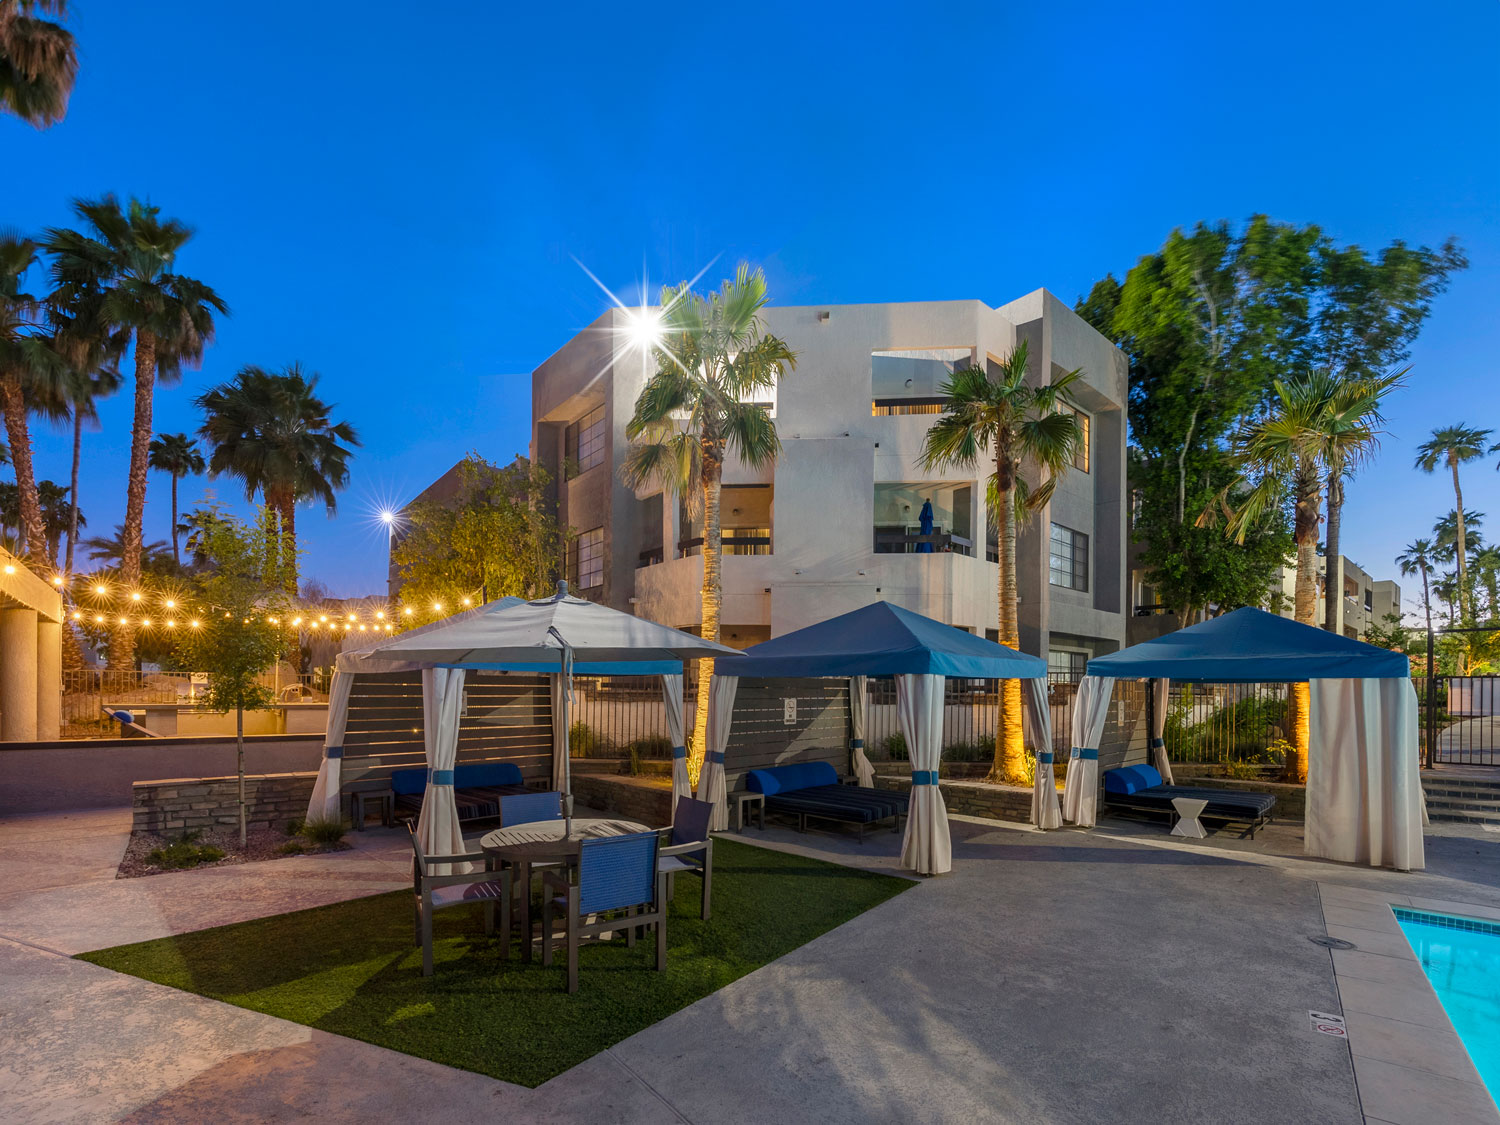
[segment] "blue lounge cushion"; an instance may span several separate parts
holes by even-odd
[[[1160,773],[1152,765],[1142,763],[1133,767],[1142,782],[1142,788],[1147,789],[1154,788],[1163,784],[1163,779]]]
[[[1161,774],[1151,766],[1142,764],[1114,769],[1104,772],[1104,787],[1106,792],[1122,795],[1130,795],[1162,785]]]
[[[833,765],[825,761],[811,761],[747,771],[746,786],[750,791],[762,793],[768,796],[803,789],[839,784],[839,777]]]
[[[427,768],[410,768],[392,771],[391,784],[394,793],[398,795],[421,795],[425,790],[427,778]]]
[[[455,766],[455,789],[512,786],[520,786],[524,784],[522,775],[518,766],[511,762],[483,762]]]

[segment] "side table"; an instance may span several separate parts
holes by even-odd
[[[1207,804],[1207,800],[1182,797],[1176,797],[1171,801],[1179,819],[1170,830],[1172,835],[1189,838],[1205,838],[1206,832],[1198,818]]]
[[[356,790],[351,793],[351,816],[353,828],[358,831],[364,831],[367,816],[366,805],[373,804],[378,812],[382,826],[389,827],[394,824],[394,793],[391,788],[380,790]]]
[[[756,807],[759,827],[764,831],[765,825],[765,802],[763,793],[750,791],[743,791],[731,794],[735,801],[735,825],[736,831],[742,831],[746,824],[746,804],[752,804]]]

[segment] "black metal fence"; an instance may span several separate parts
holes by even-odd
[[[1432,681],[1417,680],[1416,685],[1423,712],[1422,735],[1424,758],[1428,765],[1500,766],[1500,677],[1494,676],[1439,677]]]
[[[1289,685],[1284,683],[1234,683],[1204,684],[1172,683],[1163,734],[1169,761],[1186,763],[1225,764],[1231,763],[1258,764],[1281,763],[1282,755],[1275,743],[1288,737],[1287,712]]]

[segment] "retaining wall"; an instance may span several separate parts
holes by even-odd
[[[133,784],[133,831],[168,832],[234,826],[238,824],[238,781],[236,776],[223,777],[164,779]],[[304,772],[245,777],[248,827],[279,827],[305,816],[317,774]]]

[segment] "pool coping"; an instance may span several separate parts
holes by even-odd
[[[1351,942],[1355,948],[1330,950],[1362,1111],[1370,1125],[1431,1125],[1431,1121],[1500,1125],[1500,1109],[1484,1084],[1400,926],[1392,908],[1465,916],[1500,922],[1500,909],[1468,903],[1394,894],[1320,881],[1318,887],[1327,936]]]

